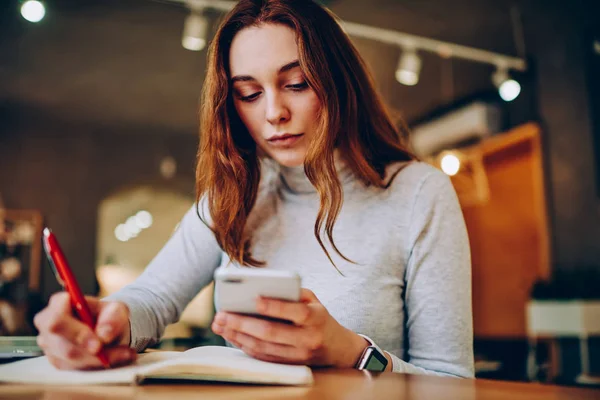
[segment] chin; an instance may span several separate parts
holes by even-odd
[[[279,152],[275,154],[271,154],[271,157],[279,164],[286,167],[295,167],[302,166],[304,163],[305,153],[303,152],[300,154],[296,152]]]

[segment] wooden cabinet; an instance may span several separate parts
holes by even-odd
[[[474,146],[461,149],[457,152],[465,162],[458,174],[451,178],[461,201],[469,235],[472,254],[474,331],[477,338],[526,338],[525,308],[533,283],[539,278],[546,278],[549,273],[549,238],[540,133],[538,125],[531,123],[502,134],[488,138]]]

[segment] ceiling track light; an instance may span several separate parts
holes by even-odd
[[[407,55],[401,55],[396,73],[396,79],[406,85],[413,85],[418,82],[421,65],[421,61],[416,51],[433,53],[443,58],[458,58],[475,62],[494,65],[498,67],[502,74],[508,74],[508,70],[514,70],[523,72],[527,70],[527,64],[524,58],[511,56],[471,47],[392,30],[344,21],[340,21],[341,26],[349,35],[401,47]],[[193,10],[200,10],[209,9],[224,12],[230,11],[237,2],[225,0],[169,0],[174,3],[183,3]],[[518,82],[509,78],[502,81],[498,86],[500,94],[505,101],[510,101],[517,97],[520,92],[520,86]],[[203,37],[206,46],[208,30],[206,28],[204,36],[200,36],[195,40],[190,39],[191,43],[196,43],[195,50],[200,46]],[[599,51],[600,45],[596,42],[594,46],[595,51]],[[201,23],[195,22],[198,27]]]
[[[508,102],[512,101],[518,97],[521,91],[521,87],[519,83],[515,80],[510,77],[508,71],[505,67],[498,66],[496,70],[492,75],[492,81],[498,90],[500,96],[504,101]]]
[[[200,51],[204,49],[208,41],[209,29],[210,26],[207,17],[204,15],[202,10],[198,10],[192,9],[191,13],[186,17],[182,37],[182,47],[191,51]]]
[[[421,59],[414,48],[406,48],[401,54],[395,74],[397,81],[402,84],[409,86],[415,86],[418,82],[422,64]]]
[[[471,61],[495,65],[501,64],[506,66],[506,68],[525,72],[527,64],[523,58],[515,57],[480,49],[437,40],[417,35],[355,23],[344,21],[340,21],[341,26],[349,35],[405,48],[410,47],[423,51],[431,52],[446,58],[450,57],[466,59]],[[230,11],[237,3],[236,1],[220,0],[169,0],[174,3],[183,3],[192,9],[209,9],[224,12]]]

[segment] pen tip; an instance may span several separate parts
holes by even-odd
[[[46,228],[43,229],[43,233],[46,237],[47,236],[50,234],[50,229],[46,227]]]

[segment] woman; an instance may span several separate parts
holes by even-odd
[[[289,319],[293,325],[219,312],[212,325],[214,331],[253,357],[268,361],[353,368],[371,344],[382,351],[389,371],[473,377],[470,258],[467,234],[458,201],[448,178],[436,169],[416,161],[403,144],[400,135],[387,113],[360,56],[329,12],[308,0],[241,0],[225,18],[212,41],[203,93],[201,139],[197,169],[197,205],[185,215],[177,231],[137,281],[104,301],[89,300],[99,319],[94,333],[72,318],[66,296],[54,295],[48,307],[36,317],[39,345],[45,349],[52,363],[61,368],[86,368],[100,365],[94,355],[102,343],[106,344],[112,364],[131,362],[137,352],[159,339],[166,325],[177,320],[185,305],[211,280],[215,267],[229,264],[297,271],[303,278],[302,301],[287,303],[269,299],[260,300],[259,307],[264,315]]]

